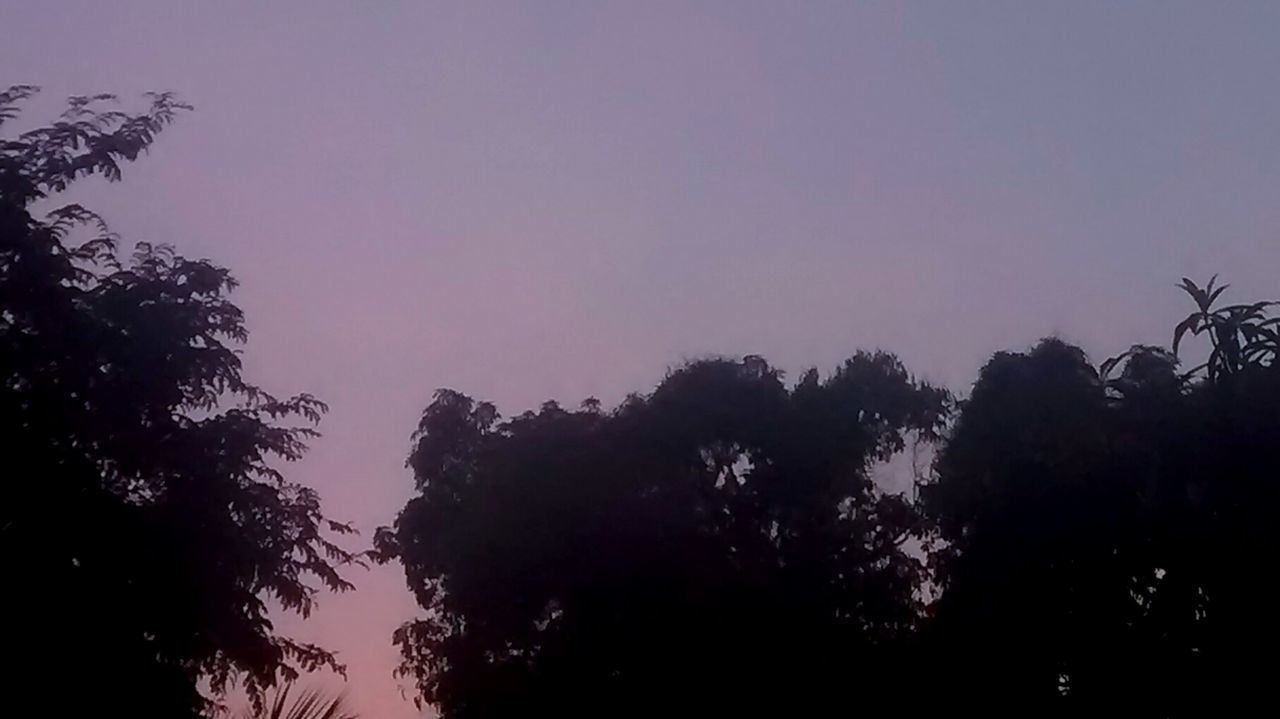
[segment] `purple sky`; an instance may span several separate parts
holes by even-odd
[[[245,357],[252,377],[277,393],[311,391],[332,404],[323,437],[291,476],[320,488],[332,513],[368,531],[391,520],[412,486],[403,462],[417,415],[441,385],[493,400],[509,414],[552,397],[571,404],[591,394],[613,404],[627,391],[650,388],[674,362],[708,353],[760,353],[792,373],[812,363],[827,369],[858,348],[892,348],[918,373],[963,391],[989,353],[1057,332],[1101,358],[1136,342],[1163,343],[1185,305],[1172,283],[1222,272],[1239,300],[1280,294],[1280,3],[803,3],[430,3],[26,2],[11,0],[0,7],[0,83],[41,83],[47,94],[28,111],[48,116],[68,94],[174,89],[196,106],[118,186],[93,183],[76,196],[104,214],[127,241],[166,242],[234,269],[253,335]],[[355,573],[358,593],[329,599],[297,633],[332,645],[348,663],[354,702],[369,717],[415,717],[388,674],[396,659],[388,633],[414,609],[394,567]]]

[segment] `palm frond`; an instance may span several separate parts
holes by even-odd
[[[357,715],[347,705],[345,692],[329,694],[313,687],[294,691],[294,685],[291,683],[281,686],[272,699],[259,709],[246,712],[241,715],[243,719],[357,719]]]

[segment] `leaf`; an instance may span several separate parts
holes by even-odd
[[[1208,304],[1211,306],[1216,299],[1227,289],[1231,286],[1229,284],[1225,284],[1210,293],[1208,297]],[[1212,280],[1210,283],[1210,287],[1212,287]]]
[[[357,715],[349,710],[346,705],[345,693],[325,697],[318,689],[312,688],[304,690],[290,699],[294,683],[288,683],[279,689],[265,711],[254,711],[243,714],[244,719],[355,719]]]
[[[1132,349],[1105,360],[1099,367],[1099,374],[1102,379],[1106,380],[1116,366],[1127,358],[1132,354]]]
[[[1185,372],[1180,375],[1180,378],[1185,382],[1194,378],[1198,374],[1208,369],[1209,363],[1206,362],[1196,366]]]
[[[1207,311],[1209,306],[1206,293],[1193,282],[1189,278],[1183,277],[1181,286],[1193,299],[1202,311]]]
[[[1277,352],[1277,348],[1273,345],[1260,343],[1254,343],[1245,346],[1242,351],[1242,355],[1246,363],[1252,364],[1261,359],[1269,354],[1273,355]]]
[[[1201,320],[1201,315],[1196,314],[1188,317],[1178,324],[1175,330],[1171,348],[1174,355],[1177,356],[1180,343],[1185,333],[1189,331],[1193,334],[1200,334],[1199,324]]]

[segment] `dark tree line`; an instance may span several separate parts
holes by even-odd
[[[858,676],[871,685],[894,681],[902,666],[901,645],[912,633],[923,609],[916,594],[925,567],[902,547],[918,521],[908,501],[877,491],[868,473],[873,462],[900,450],[911,432],[933,437],[947,404],[946,392],[913,382],[893,356],[858,354],[828,378],[811,372],[790,388],[763,359],[697,362],[672,374],[649,397],[633,397],[608,414],[592,401],[573,412],[552,404],[500,423],[492,406],[443,390],[423,415],[411,461],[421,494],[406,506],[395,530],[378,534],[378,549],[403,560],[412,589],[428,614],[402,628],[396,638],[427,700],[440,705],[449,717],[648,712],[660,710],[674,698],[714,711],[783,710],[802,696],[816,707],[845,693],[841,676]]]
[[[266,601],[306,614],[319,587],[348,588],[336,568],[353,558],[331,540],[348,529],[323,517],[316,492],[284,479],[279,462],[297,459],[325,407],[313,397],[276,398],[243,379],[237,348],[246,338],[243,313],[226,297],[235,284],[228,271],[205,261],[186,259],[165,246],[142,244],[125,254],[100,216],[58,197],[69,185],[91,175],[120,180],[121,164],[136,159],[186,107],[169,94],[157,94],[143,114],[109,109],[112,97],[74,98],[60,120],[0,141],[0,436],[7,468],[0,490],[0,554],[4,559],[0,664],[10,691],[40,698],[56,716],[100,715],[109,698],[128,697],[119,711],[138,717],[195,717],[209,709],[201,681],[217,696],[234,680],[243,681],[252,695],[300,670],[338,666],[329,651],[273,633]],[[35,87],[15,87],[0,93],[0,123],[10,124]]]
[[[1280,625],[1273,564],[1280,556],[1274,514],[1280,495],[1280,319],[1266,316],[1272,302],[1213,308],[1222,290],[1183,282],[1197,309],[1174,332],[1175,351],[1186,333],[1206,334],[1212,347],[1207,363],[1181,374],[1175,352],[1141,346],[1094,369],[1080,349],[1050,339],[1026,354],[999,353],[988,363],[943,444],[932,480],[921,486],[921,515],[944,544],[932,557],[943,592],[934,609],[932,627],[942,659],[936,676],[969,706],[1034,707],[1063,716],[1115,712],[1130,716],[1205,716],[1271,707]]]
[[[1081,349],[1050,338],[1026,353],[996,353],[964,402],[912,379],[893,356],[858,354],[828,378],[811,370],[790,386],[762,358],[700,361],[678,368],[647,396],[634,396],[607,413],[593,400],[572,411],[553,404],[502,422],[493,406],[442,390],[423,415],[409,460],[419,493],[375,540],[382,559],[399,559],[424,613],[397,632],[404,672],[450,718],[559,715],[853,715],[868,711],[912,715],[955,710],[1002,716],[1203,716],[1269,706],[1280,617],[1274,607],[1275,508],[1280,506],[1280,319],[1267,316],[1269,303],[1214,308],[1223,289],[1183,282],[1197,309],[1175,330],[1174,350],[1189,333],[1206,335],[1212,348],[1207,363],[1184,372],[1173,350],[1140,346],[1095,368]],[[877,490],[868,472],[914,437],[935,443],[936,459],[911,499]]]
[[[1280,322],[1269,303],[1222,306],[1223,288],[1183,281],[1195,310],[1175,328],[1170,348],[1138,346],[1095,367],[1082,350],[1057,340],[993,356],[964,400],[916,379],[891,354],[860,352],[827,376],[812,370],[790,382],[760,357],[696,361],[674,370],[652,391],[607,410],[593,399],[571,410],[552,403],[508,419],[464,394],[442,389],[420,419],[409,460],[418,490],[393,525],[375,534],[373,557],[400,562],[423,612],[395,633],[406,674],[447,719],[529,716],[796,716],[858,713],[1182,717],[1268,711],[1280,617],[1273,606],[1280,498]],[[59,715],[99,713],[106,697],[128,696],[128,713],[142,717],[200,717],[236,681],[254,697],[302,671],[339,666],[331,652],[275,633],[268,605],[306,615],[320,589],[349,589],[339,569],[358,558],[334,541],[350,529],[325,517],[315,491],[285,479],[281,464],[300,457],[325,407],[313,397],[276,398],[244,379],[237,350],[248,337],[229,271],[161,245],[139,244],[129,254],[94,212],[60,198],[71,183],[94,174],[113,181],[188,107],[161,93],[142,114],[107,109],[112,97],[74,98],[60,120],[0,141],[0,435],[9,469],[0,492],[0,549],[6,562],[0,659],[12,687],[55,698]],[[935,458],[908,496],[887,492],[873,481],[874,467],[922,441]],[[0,91],[0,125],[8,130],[31,86]],[[1209,346],[1206,362],[1187,369],[1177,353],[1193,335]],[[267,708],[282,711],[288,690]]]

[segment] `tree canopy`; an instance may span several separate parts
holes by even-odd
[[[237,347],[247,339],[244,315],[227,297],[236,282],[225,268],[181,256],[167,246],[140,243],[126,255],[102,218],[78,204],[59,203],[62,190],[91,174],[119,181],[123,163],[137,159],[186,107],[170,94],[154,94],[146,111],[135,114],[107,108],[112,96],[76,97],[58,121],[0,141],[0,429],[9,470],[0,492],[0,551],[6,559],[4,661],[12,685],[50,690],[73,680],[74,692],[58,691],[69,716],[99,711],[102,697],[125,693],[134,716],[198,716],[208,707],[201,682],[216,694],[240,677],[255,696],[282,676],[337,663],[327,650],[274,634],[267,601],[306,614],[319,587],[350,588],[337,569],[352,556],[332,540],[348,528],[323,517],[317,493],[282,476],[279,462],[298,459],[326,406],[309,395],[278,399],[244,379]],[[0,123],[9,124],[36,88],[22,85],[0,93]]]
[[[892,354],[859,352],[828,375],[811,369],[792,382],[761,357],[703,359],[676,367],[653,389],[607,409],[593,398],[570,410],[554,402],[506,419],[494,405],[447,388],[437,392],[412,435],[413,497],[374,538],[373,558],[399,562],[422,612],[395,632],[403,675],[448,719],[557,715],[916,713],[958,710],[986,715],[1178,717],[1244,713],[1268,704],[1280,614],[1271,608],[1280,540],[1272,515],[1280,502],[1280,323],[1271,302],[1221,305],[1227,287],[1182,280],[1195,309],[1173,329],[1170,347],[1137,346],[1096,366],[1082,349],[1056,338],[992,356],[963,400],[916,378]],[[170,94],[155,94],[141,114],[108,109],[112,96],[76,97],[59,120],[0,141],[0,437],[11,469],[0,491],[0,547],[6,560],[4,664],[14,685],[56,691],[69,716],[98,710],[103,696],[125,692],[140,717],[201,717],[235,681],[244,681],[258,713],[342,713],[342,705],[310,692],[291,705],[286,688],[265,704],[266,690],[306,670],[340,667],[330,651],[276,633],[271,610],[308,614],[319,591],[351,588],[339,570],[358,558],[337,542],[351,528],[325,517],[316,492],[283,476],[283,464],[301,457],[326,406],[310,394],[278,399],[244,378],[239,353],[248,336],[228,269],[144,242],[125,253],[104,220],[61,193],[92,174],[114,182],[187,107]],[[891,493],[874,481],[875,468],[916,442],[926,442],[934,460],[909,493]],[[0,91],[0,124],[6,132],[35,87]],[[1208,347],[1203,361],[1187,369],[1179,356],[1194,337]]]
[[[648,396],[633,396],[609,413],[592,400],[573,412],[551,403],[503,422],[492,405],[443,390],[423,414],[410,460],[420,493],[376,540],[383,558],[399,557],[426,616],[405,625],[395,637],[425,697],[451,718],[594,711],[620,715],[693,706],[724,713],[820,703],[856,691],[873,698],[901,669],[902,651],[923,609],[916,590],[924,567],[903,546],[916,521],[907,499],[877,490],[869,473],[873,462],[899,451],[912,433],[933,437],[949,399],[944,391],[913,381],[895,357],[880,353],[855,355],[828,378],[809,371],[792,387],[761,358],[698,361],[675,370]]]
[[[858,354],[827,379],[811,370],[790,387],[762,358],[696,361],[672,372],[651,394],[635,395],[608,413],[592,400],[573,412],[551,403],[503,422],[493,405],[444,389],[422,415],[410,457],[418,494],[375,540],[381,559],[398,559],[425,614],[397,632],[405,672],[449,719],[534,714],[713,712],[718,715],[869,710],[975,710],[986,714],[1070,716],[1118,711],[1130,716],[1200,716],[1263,697],[1273,662],[1257,658],[1280,638],[1280,619],[1266,604],[1276,582],[1265,568],[1280,548],[1269,518],[1280,494],[1280,333],[1267,303],[1215,307],[1223,289],[1186,282],[1197,309],[1175,329],[1172,349],[1138,346],[1095,367],[1080,348],[1049,338],[1027,352],[997,352],[963,402],[912,378],[891,354]],[[918,481],[915,499],[876,488],[870,466],[899,452],[912,434],[934,445],[934,466]],[[1207,361],[1184,372],[1175,351],[1193,334],[1210,340]]]
[[[1027,353],[999,353],[986,365],[942,447],[932,479],[921,488],[921,505],[930,529],[943,543],[933,557],[943,593],[935,608],[933,674],[949,700],[996,711],[1036,706],[1038,713],[1075,716],[1118,711],[1128,716],[1202,716],[1250,709],[1269,692],[1274,661],[1264,657],[1280,638],[1280,616],[1269,606],[1277,583],[1268,566],[1280,550],[1271,515],[1280,497],[1280,368],[1276,364],[1279,319],[1267,317],[1268,302],[1213,308],[1223,289],[1183,282],[1197,309],[1174,330],[1175,351],[1187,332],[1209,335],[1208,361],[1182,374],[1174,351],[1140,345],[1094,369],[1080,349],[1049,339]]]

